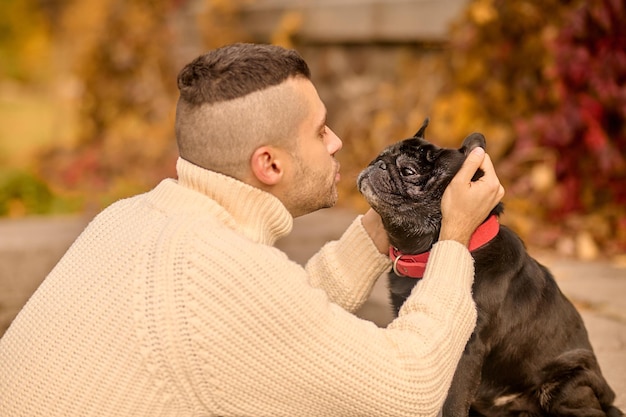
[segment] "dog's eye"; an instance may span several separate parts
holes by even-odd
[[[437,158],[439,154],[439,152],[433,150],[429,150],[427,153],[426,158],[428,162],[434,162]]]
[[[422,146],[419,150],[421,156],[425,158],[427,162],[432,162],[437,159],[437,157],[439,153],[437,150],[429,148],[423,147]]]
[[[411,176],[416,174],[415,170],[409,167],[402,167],[400,170],[401,175],[404,176]]]

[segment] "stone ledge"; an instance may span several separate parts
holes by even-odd
[[[319,1],[303,0],[265,0],[253,2],[243,8],[242,15],[244,27],[256,39],[270,41],[272,35],[286,14],[297,14],[301,19],[301,24],[297,32],[298,41],[308,43],[357,43],[380,42],[444,42],[447,38],[448,24],[459,15],[467,4],[466,0],[326,0]]]

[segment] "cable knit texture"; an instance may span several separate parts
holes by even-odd
[[[293,220],[280,201],[269,194],[225,176],[199,168],[179,158],[177,180],[167,179],[148,193],[114,203],[94,219],[40,286],[0,341],[0,415],[4,417],[128,416],[434,416],[442,406],[461,352],[475,325],[476,314],[471,295],[474,265],[467,249],[454,241],[439,242],[432,251],[427,271],[398,317],[386,330],[351,314],[366,300],[376,279],[391,265],[376,249],[357,218],[338,241],[329,242],[303,267],[289,260],[284,253],[273,247],[274,242],[291,231]]]

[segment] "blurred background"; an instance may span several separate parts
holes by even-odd
[[[176,153],[173,131],[177,71],[189,61],[209,49],[237,41],[273,43],[298,49],[310,65],[314,81],[329,111],[329,125],[343,140],[340,206],[363,211],[365,203],[354,187],[357,174],[384,146],[414,134],[426,117],[431,118],[426,138],[442,146],[458,147],[466,135],[477,130],[485,135],[499,175],[507,190],[505,220],[529,245],[586,260],[602,258],[626,265],[626,3],[620,0],[108,0],[0,0],[0,216],[7,218],[78,213],[92,215],[117,199],[150,189],[165,176],[174,176]]]

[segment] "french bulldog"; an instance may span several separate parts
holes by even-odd
[[[475,264],[473,296],[478,312],[477,324],[458,365],[442,411],[444,417],[479,416],[567,416],[578,417],[603,416],[616,417],[624,414],[613,404],[615,395],[602,375],[581,317],[571,302],[562,294],[550,271],[529,255],[522,240],[509,228],[499,223],[498,218],[504,209],[500,202],[481,227],[475,246],[469,245]],[[427,118],[414,137],[403,140],[384,149],[359,175],[357,182],[359,190],[371,206],[381,217],[391,243],[390,254],[395,265],[388,278],[391,302],[396,316],[414,286],[419,284],[419,277],[425,263],[418,260],[437,242],[442,218],[440,203],[444,191],[472,149],[487,146],[483,134],[473,133],[466,137],[459,149],[441,148],[425,140],[424,133],[428,123]],[[480,178],[484,173],[479,169],[472,180]]]

